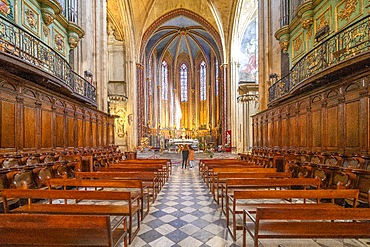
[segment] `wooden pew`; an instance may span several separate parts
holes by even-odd
[[[69,215],[73,214],[98,215],[125,216],[129,218],[128,235],[129,233],[129,242],[130,244],[137,234],[140,228],[140,197],[133,198],[131,192],[103,191],[87,191],[65,190],[43,190],[21,189],[5,189],[2,194],[4,202],[4,213],[22,213],[45,214],[65,214]],[[116,200],[127,204],[116,205],[108,204],[103,205],[97,204],[76,204],[74,200]],[[28,204],[19,207],[12,210],[9,210],[8,204],[6,203],[9,198],[24,198],[28,199]],[[49,204],[32,203],[33,199],[46,199],[50,200]],[[52,199],[63,199],[66,204],[53,204]],[[133,216],[137,216],[137,226],[135,230],[133,230]]]
[[[163,165],[134,165],[136,166],[117,164],[115,164],[110,167],[102,167],[97,169],[98,172],[154,172],[157,174],[158,180],[160,184],[160,189],[162,188],[166,181],[166,172],[167,171],[163,170]]]
[[[255,211],[257,207],[263,206],[266,207],[287,207],[291,204],[286,199],[292,200],[293,199],[301,199],[301,201],[297,201],[296,203],[306,204],[313,199],[315,203],[321,203],[321,198],[330,199],[332,203],[328,203],[329,207],[341,207],[333,202],[336,199],[344,199],[350,198],[357,202],[358,194],[358,190],[331,190],[326,190],[246,190],[234,191],[232,196],[227,197],[226,204],[227,209],[226,214],[227,222],[227,226],[234,240],[236,240],[236,233],[237,229],[242,229],[242,226],[237,225],[237,221],[236,216],[243,214],[243,210],[247,210],[249,212]],[[261,203],[251,203],[250,199],[261,200]],[[267,203],[265,199],[274,201],[274,203]]]
[[[216,174],[219,172],[277,172],[276,168],[265,168],[258,166],[229,166],[209,165],[206,172],[205,171],[204,179],[210,189],[212,189],[211,186],[212,186],[214,174]]]
[[[150,159],[138,159],[124,160],[116,163],[129,164],[164,164],[164,162],[167,166],[169,173],[172,174],[172,163],[171,159],[162,159],[164,158],[158,159],[152,159],[148,158]]]
[[[332,209],[316,207],[306,205],[302,208],[276,207],[257,207],[255,215],[247,211],[243,212],[243,246],[246,247],[246,231],[253,237],[255,247],[259,246],[259,239],[266,238],[315,238],[370,238],[370,208],[348,208]],[[247,223],[247,218],[250,220]]]
[[[127,231],[126,218],[122,217],[112,228],[109,215],[79,215],[57,214],[53,215],[37,214],[0,214],[0,246],[79,246],[105,246],[109,247],[118,246],[123,241],[125,247],[127,246]]]
[[[160,160],[159,162],[155,162],[155,160],[152,162],[148,162],[153,160],[149,160],[146,162],[140,161],[142,162],[133,162],[137,160],[127,160],[126,162],[114,163],[108,164],[108,167],[111,168],[126,168],[124,167],[131,168],[152,168],[154,167],[159,168],[162,173],[164,178],[164,182],[166,182],[168,179],[170,174],[170,170],[167,160]]]
[[[153,204],[155,200],[160,188],[159,181],[157,176],[158,175],[153,172],[76,172],[75,176],[76,178],[85,179],[121,179],[119,180],[126,179],[140,180],[143,182],[143,186],[145,186],[150,189],[149,190],[149,196],[152,197]]]
[[[224,192],[226,191],[226,181],[229,179],[233,179],[260,178],[291,178],[292,174],[291,172],[270,172],[263,170],[259,172],[244,172],[240,173],[228,172],[221,172],[217,173],[214,184],[214,191],[215,189],[214,195],[216,196],[216,200],[219,205],[220,201],[220,196],[221,198],[221,206],[223,209],[224,202],[224,198],[226,198],[226,196]]]
[[[132,197],[135,198],[139,196],[141,201],[140,205],[141,209],[141,219],[142,221],[149,212],[149,198],[148,200],[149,195],[148,188],[146,188],[141,180],[93,180],[79,179],[57,178],[52,178],[47,180],[48,189],[52,189],[56,187],[62,187],[65,191],[69,187],[76,187],[77,191],[80,188],[85,188],[85,190],[89,188],[94,188],[95,190],[98,188],[111,188],[126,189],[131,192]]]
[[[260,173],[275,173],[277,172],[276,168],[267,168],[250,166],[236,167],[222,167],[216,166],[218,167],[214,167],[210,170],[208,179],[209,187],[213,195],[214,195],[214,188],[215,182],[219,173],[247,173],[251,172]]]

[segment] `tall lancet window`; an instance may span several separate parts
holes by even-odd
[[[184,63],[183,62],[180,66],[180,99],[181,105],[180,103],[181,113],[181,119],[180,124],[181,128],[188,128],[188,123],[189,117],[188,110],[189,112],[188,84],[188,66]]]
[[[206,64],[203,60],[200,65],[199,83],[200,93],[199,97],[200,101],[200,114],[199,116],[200,124],[202,128],[206,128],[208,127],[207,120],[207,79]]]
[[[162,100],[168,100],[168,66],[166,62],[164,60],[162,63],[162,79],[161,86],[162,94],[161,92]]]
[[[206,97],[207,92],[206,81],[206,65],[204,61],[200,64],[200,100],[206,100],[207,96]]]
[[[187,75],[188,69],[186,65],[187,64],[182,64],[180,68],[180,77],[181,95],[181,102],[187,102],[188,100],[188,80]]]

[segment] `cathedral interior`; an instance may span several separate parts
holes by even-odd
[[[213,156],[215,152],[248,160],[250,155],[270,160],[278,170],[290,170],[295,177],[311,176],[321,178],[326,187],[338,185],[359,189],[361,203],[370,205],[370,0],[168,0],[0,0],[0,181],[10,180],[11,159],[20,160],[25,157],[48,157],[52,155],[74,155],[113,149],[129,156],[148,151],[155,153],[178,153],[180,145],[188,144],[198,151]],[[92,171],[101,160],[84,158],[79,166],[82,171]],[[0,183],[0,191],[9,186],[9,182]],[[194,177],[188,177],[185,181],[193,181]],[[14,183],[18,188],[24,183]]]

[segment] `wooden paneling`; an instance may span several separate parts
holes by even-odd
[[[2,101],[0,107],[1,105],[1,133],[1,143],[0,143],[2,148],[15,148],[15,139],[16,135],[15,130],[15,103],[13,103]]]
[[[77,101],[60,96],[58,92],[54,92],[30,81],[19,78],[6,78],[0,73],[0,153],[8,152],[27,151],[38,151],[56,149],[61,149],[87,146],[94,147],[101,145],[107,146],[114,143],[114,118],[106,114]],[[112,126],[107,128],[108,121]]]
[[[84,143],[83,145],[83,123],[82,119],[78,119],[77,122],[77,143],[78,147],[83,147]]]
[[[56,147],[64,147],[64,137],[65,131],[64,116],[62,115],[56,115]]]
[[[24,144],[24,148],[33,148],[35,147],[36,139],[36,108],[24,107],[23,112],[24,117],[23,122],[23,128],[24,132],[23,136]]]
[[[42,111],[41,114],[41,128],[42,146],[40,147],[45,148],[52,148],[52,137],[53,133],[51,127],[51,113],[48,111]]]
[[[327,109],[326,126],[325,126],[327,134],[327,146],[330,148],[334,149],[338,147],[338,107],[332,107]]]
[[[74,147],[75,145],[75,130],[74,119],[69,117],[67,119],[67,143],[68,147]]]
[[[321,139],[322,135],[321,128],[322,128],[321,121],[322,120],[321,115],[321,111],[314,111],[316,112],[312,112],[312,122],[311,126],[312,132],[312,146],[315,147],[320,147],[321,145]]]
[[[334,82],[329,86],[320,88],[300,96],[293,97],[264,111],[253,116],[253,121],[256,126],[252,129],[255,131],[261,127],[262,121],[255,121],[261,119],[266,118],[269,123],[268,128],[268,136],[266,137],[254,133],[257,138],[254,145],[262,143],[268,143],[267,146],[272,148],[277,145],[281,134],[283,136],[278,146],[292,148],[298,147],[302,150],[313,151],[326,151],[353,154],[354,153],[366,154],[370,153],[370,75],[354,78],[340,78],[340,81]],[[285,115],[286,109],[290,109],[289,114]],[[282,112],[281,118],[276,112]]]
[[[359,103],[358,101],[346,104],[346,109],[345,107],[346,115],[346,137],[345,135],[346,141],[346,146],[349,147],[355,147],[359,146]]]

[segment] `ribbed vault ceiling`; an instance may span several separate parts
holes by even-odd
[[[166,22],[157,29],[150,38],[146,47],[146,55],[148,58],[155,49],[158,59],[167,52],[174,58],[175,58],[182,54],[187,54],[192,61],[194,58],[200,51],[209,61],[212,50],[216,54],[218,54],[218,48],[214,39],[206,29],[199,23],[184,16],[177,16],[177,17]]]

